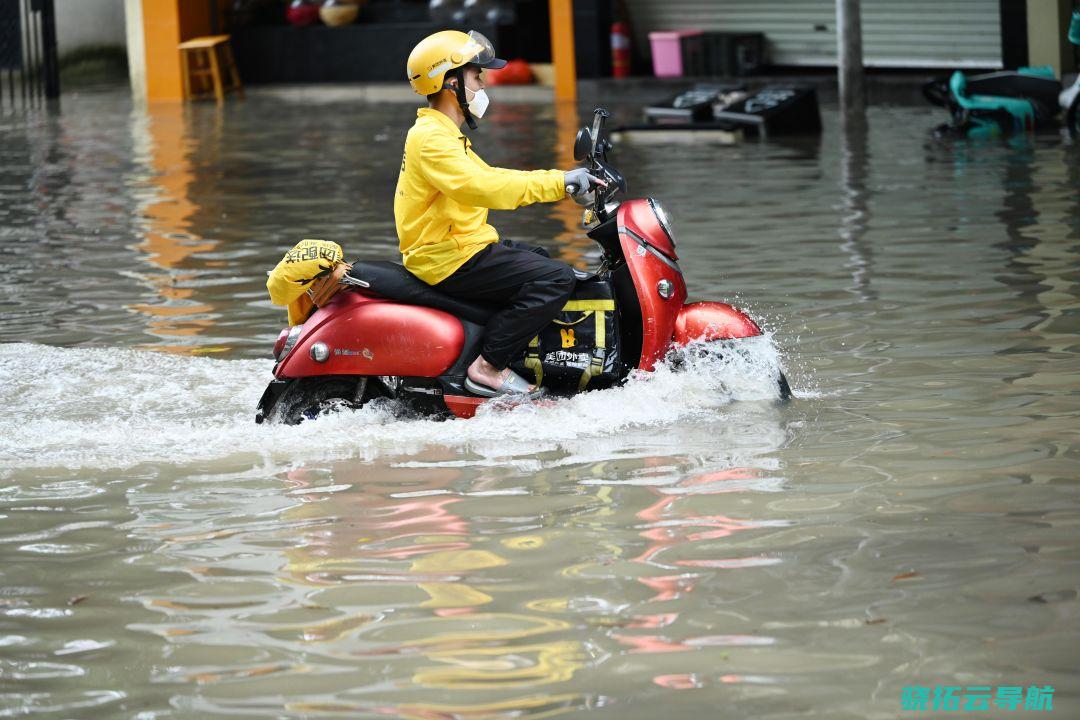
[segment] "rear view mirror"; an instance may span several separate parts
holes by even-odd
[[[574,144],[573,153],[575,160],[582,161],[587,158],[592,149],[592,138],[588,128],[582,127],[577,133]]]

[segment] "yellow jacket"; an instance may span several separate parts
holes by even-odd
[[[436,284],[450,275],[481,249],[499,240],[497,232],[487,221],[489,209],[512,209],[537,202],[553,202],[565,196],[564,172],[556,170],[520,171],[490,167],[472,150],[470,142],[448,116],[432,108],[423,108],[418,111],[418,119],[408,133],[395,196],[394,210],[399,243],[405,267],[428,284]]]

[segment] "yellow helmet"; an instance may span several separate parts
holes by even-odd
[[[506,61],[495,57],[494,49],[490,41],[480,33],[475,31],[464,32],[452,30],[447,30],[432,34],[416,45],[410,54],[407,63],[407,76],[414,92],[425,97],[443,89],[447,73],[470,63],[476,64],[485,69],[498,69],[506,66]]]

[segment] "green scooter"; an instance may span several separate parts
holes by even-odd
[[[957,137],[996,137],[1009,134],[1031,132],[1057,126],[1059,113],[1063,114],[1065,125],[1073,136],[1080,135],[1080,75],[1069,87],[1064,87],[1049,66],[1023,67],[1015,71],[1000,71],[969,76],[958,70],[947,80],[941,79],[932,81],[923,86],[923,94],[931,103],[945,107],[950,111],[951,121],[936,128],[935,135]],[[1080,45],[1080,11],[1074,11],[1068,36],[1073,44]]]

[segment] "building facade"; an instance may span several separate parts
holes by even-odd
[[[869,67],[890,68],[946,68],[969,67],[994,68],[1003,67],[1003,4],[1001,0],[861,0],[864,64]],[[648,31],[692,29],[727,32],[761,32],[766,36],[768,58],[772,64],[790,66],[834,66],[837,58],[836,21],[836,0],[625,0],[639,43],[648,43]]]

